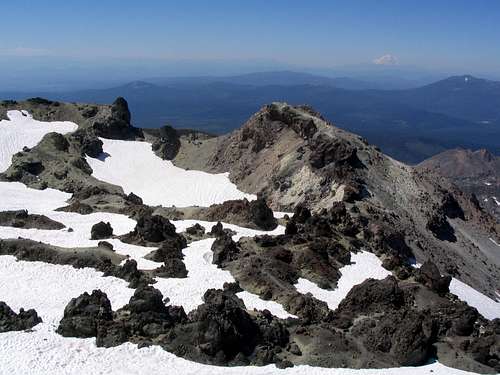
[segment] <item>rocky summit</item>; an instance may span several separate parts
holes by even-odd
[[[500,372],[500,225],[475,196],[427,166],[410,167],[391,158],[359,136],[339,129],[310,107],[275,103],[264,106],[236,131],[217,137],[194,130],[178,130],[168,127],[153,130],[134,127],[126,99],[119,98],[111,105],[71,104],[36,98],[22,102],[9,101],[0,103],[1,131],[9,126],[21,126],[35,140],[30,127],[70,121],[75,126],[47,131],[28,146],[14,150],[0,139],[0,152],[11,162],[0,175],[0,280],[3,286],[0,298],[0,340],[19,351],[36,344],[41,353],[48,347],[63,347],[65,352],[81,351],[91,360],[124,350],[137,362],[146,354],[160,361],[187,361],[194,366],[265,366],[264,371],[314,371],[318,368],[383,369],[415,366],[415,375],[441,368],[487,374]],[[15,313],[10,306],[31,308]],[[150,204],[154,193],[161,204]],[[246,367],[256,372],[261,367]]]

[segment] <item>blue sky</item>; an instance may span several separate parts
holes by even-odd
[[[449,71],[500,73],[500,1],[429,0],[301,1],[290,0],[246,1],[131,1],[127,0],[47,1],[14,0],[2,4],[0,55],[3,64],[7,64],[9,59],[17,64],[35,64],[42,59],[100,64],[119,61],[123,64],[153,64],[159,61],[207,61],[264,66],[331,68],[345,65],[372,64],[374,59],[389,53],[401,65]]]

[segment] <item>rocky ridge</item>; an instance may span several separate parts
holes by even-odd
[[[447,178],[467,193],[472,194],[477,198],[477,203],[494,216],[500,223],[500,157],[494,155],[485,149],[475,151],[459,149],[445,151],[435,156],[420,163],[417,168],[424,171],[429,170],[436,172]]]
[[[208,290],[203,304],[187,316],[180,307],[166,306],[160,293],[148,285],[152,281],[130,261],[120,268],[110,259],[112,252],[104,242],[102,247],[103,259],[70,255],[59,249],[25,240],[0,241],[0,252],[24,259],[94,267],[129,281],[136,292],[127,306],[114,312],[106,296],[99,291],[77,297],[69,303],[58,330],[63,336],[96,337],[98,346],[113,346],[128,341],[144,345],[160,345],[180,356],[205,363],[235,365],[275,363],[282,367],[298,364],[333,367],[380,367],[423,364],[434,357],[451,366],[485,373],[499,371],[498,338],[498,320],[489,321],[448,292],[451,275],[490,295],[498,288],[499,272],[494,244],[488,237],[498,238],[498,229],[494,220],[483,212],[475,200],[443,179],[401,164],[387,157],[358,137],[335,128],[310,108],[275,103],[262,109],[239,130],[227,136],[198,139],[194,145],[172,130],[160,132],[160,139],[131,126],[127,103],[119,99],[111,106],[97,106],[80,125],[77,132],[64,136],[48,134],[38,146],[17,155],[3,178],[38,188],[52,187],[74,193],[69,205],[63,209],[84,214],[100,210],[127,214],[138,221],[136,230],[120,238],[124,242],[159,247],[148,258],[165,263],[155,273],[164,277],[186,277],[181,250],[187,243],[166,218],[171,214],[218,220],[220,216],[261,228],[272,228],[276,223],[267,205],[280,210],[294,210],[294,216],[287,221],[285,235],[242,238],[236,243],[221,225],[216,225],[208,235],[217,237],[212,248],[214,264],[231,272],[237,283],[222,291]],[[214,172],[230,171],[230,177],[243,190],[260,195],[257,202],[234,201],[202,210],[169,211],[145,206],[135,194],[124,195],[122,188],[93,179],[83,155],[103,156],[99,136],[127,139],[150,139],[159,155],[182,166]],[[383,280],[369,280],[355,287],[334,311],[312,296],[298,293],[294,286],[299,277],[307,278],[323,288],[333,290],[340,276],[339,268],[350,263],[350,254],[363,250],[374,252],[394,275]],[[249,312],[234,294],[243,289],[279,302],[298,319],[279,320],[266,313]],[[50,116],[57,117],[69,113],[83,117],[86,105],[74,113],[70,104],[37,101],[33,106],[49,108]],[[192,238],[207,236],[197,228],[188,228]],[[418,271],[411,266],[416,260],[425,264]],[[113,234],[104,222],[104,239]]]

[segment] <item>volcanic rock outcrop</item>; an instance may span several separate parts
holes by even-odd
[[[20,309],[19,313],[15,313],[4,301],[0,301],[0,333],[5,332],[12,331],[16,331],[27,330],[32,328],[43,321],[42,320],[34,309],[30,309],[28,310]]]
[[[348,212],[355,212],[358,219],[370,222],[363,234],[367,236],[372,235],[379,245],[392,247],[395,258],[407,258],[410,252],[421,263],[430,258],[442,270],[455,270],[456,277],[493,298],[493,291],[500,288],[500,259],[497,246],[490,238],[500,243],[500,227],[495,220],[481,209],[474,198],[462,192],[447,180],[430,172],[404,165],[388,157],[359,137],[335,127],[310,108],[302,106],[293,107],[284,103],[274,103],[264,107],[254,115],[239,129],[227,135],[207,140],[193,150],[192,158],[177,157],[172,161],[182,167],[201,169],[211,172],[230,172],[230,178],[244,191],[262,196],[273,210],[290,212],[298,205],[302,205],[317,213],[332,207],[335,202],[344,201]],[[293,230],[292,222],[288,230]]]

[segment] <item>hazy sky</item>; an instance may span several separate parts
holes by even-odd
[[[500,1],[462,0],[402,0],[290,1],[276,0],[229,1],[93,0],[79,1],[59,0],[41,1],[15,0],[2,3],[2,19],[0,23],[0,58],[5,67],[11,61],[16,67],[34,65],[42,61],[68,61],[76,64],[82,62],[98,65],[119,61],[123,64],[144,64],[165,61],[221,61],[237,64],[274,65],[329,68],[342,65],[383,63],[416,66],[422,68],[459,71],[500,73]]]

